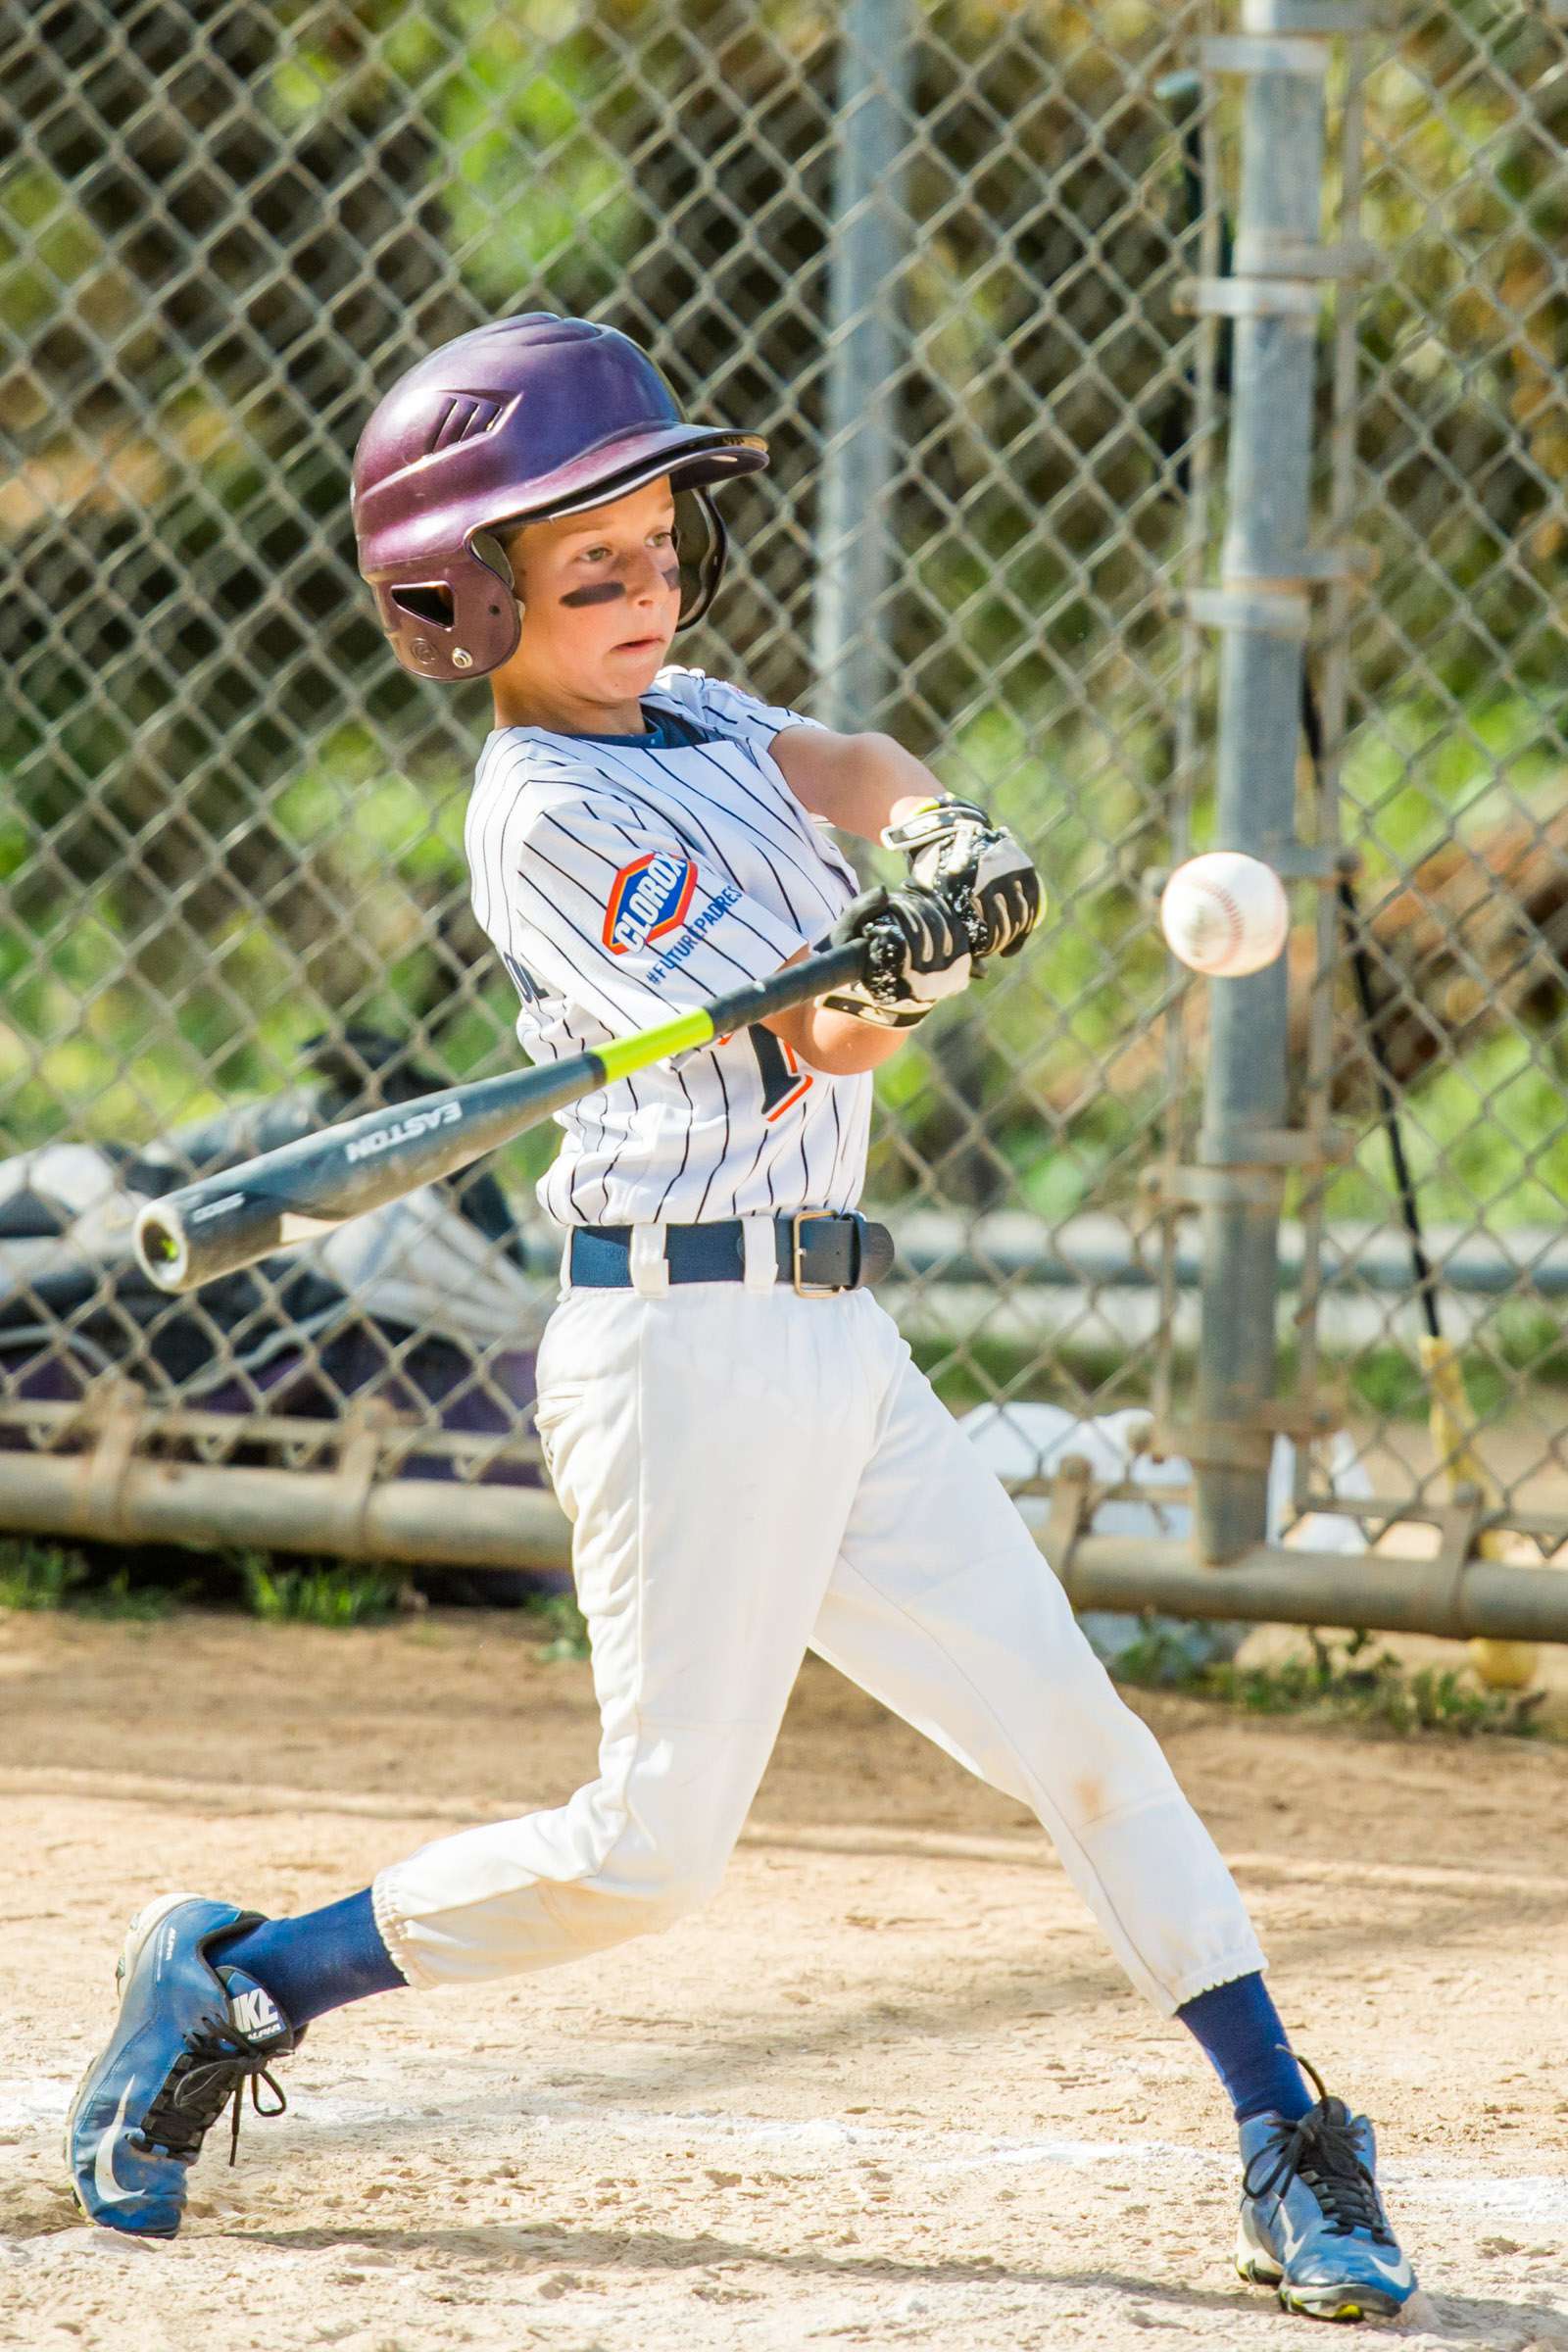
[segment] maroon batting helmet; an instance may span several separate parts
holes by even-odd
[[[684,514],[682,627],[708,611],[722,571],[726,540],[707,485],[766,466],[766,444],[759,436],[686,422],[662,373],[630,338],[605,325],[537,313],[494,322],[453,339],[411,369],[379,403],[360,437],[353,468],[353,514],[360,569],[375,595],[382,626],[401,664],[414,675],[446,680],[475,677],[499,667],[517,646],[521,614],[498,532],[605,504],[667,473]],[[701,534],[694,533],[688,496],[700,511]],[[695,534],[707,542],[694,561],[688,550]]]

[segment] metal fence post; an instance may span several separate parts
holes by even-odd
[[[916,27],[908,0],[851,0],[843,12],[836,110],[836,152],[830,237],[826,421],[821,476],[820,548],[813,628],[817,709],[828,725],[852,731],[874,723],[887,692],[890,668],[884,601],[895,574],[898,541],[888,499],[897,464],[896,381],[903,351],[900,279],[911,233],[902,195]]]
[[[1227,514],[1219,592],[1200,599],[1201,614],[1221,632],[1215,842],[1297,871],[1295,821],[1308,578],[1314,567],[1307,552],[1319,292],[1326,266],[1319,241],[1324,165],[1327,40],[1276,29],[1292,18],[1267,0],[1253,0],[1243,12],[1248,33],[1204,44],[1207,67],[1243,77],[1241,170],[1233,275],[1201,284],[1198,302],[1234,318],[1232,410],[1227,467]],[[1276,1363],[1278,1235],[1286,1169],[1305,1139],[1287,1134],[1288,967],[1284,958],[1250,978],[1210,982],[1208,1056],[1201,1126],[1189,1195],[1201,1205],[1204,1278],[1194,1426],[1187,1439],[1196,1469],[1195,1528],[1200,1558],[1222,1563],[1264,1538]]]

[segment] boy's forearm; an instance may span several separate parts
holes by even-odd
[[[910,1033],[907,1029],[884,1028],[831,1008],[818,1001],[808,1002],[767,1019],[760,1025],[772,1031],[808,1068],[820,1074],[837,1076],[861,1073],[882,1065]],[[788,958],[785,967],[803,960],[809,951],[804,948]]]
[[[836,1076],[862,1073],[884,1064],[911,1033],[910,1029],[883,1028],[812,1002],[771,1018],[764,1024],[789,1045],[804,1065],[819,1074]]]
[[[940,795],[944,788],[926,764],[888,735],[874,734],[858,739],[860,758],[857,762],[858,788],[854,801],[858,821],[849,828],[861,838],[876,842],[884,828],[913,806]]]
[[[872,842],[911,805],[939,795],[945,789],[926,764],[887,734],[871,733],[845,736],[805,728],[787,731],[774,740],[773,754],[793,792],[807,809],[848,834]]]

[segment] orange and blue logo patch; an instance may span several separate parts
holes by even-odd
[[[626,955],[654,942],[684,923],[696,886],[697,872],[694,862],[671,852],[650,852],[618,871],[610,890],[603,939],[612,955]]]

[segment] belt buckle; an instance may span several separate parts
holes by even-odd
[[[793,1287],[797,1295],[803,1298],[826,1298],[836,1296],[844,1286],[833,1284],[812,1284],[803,1280],[801,1228],[805,1225],[814,1221],[836,1220],[838,1212],[826,1211],[798,1211],[791,1218],[792,1250],[791,1254]]]

